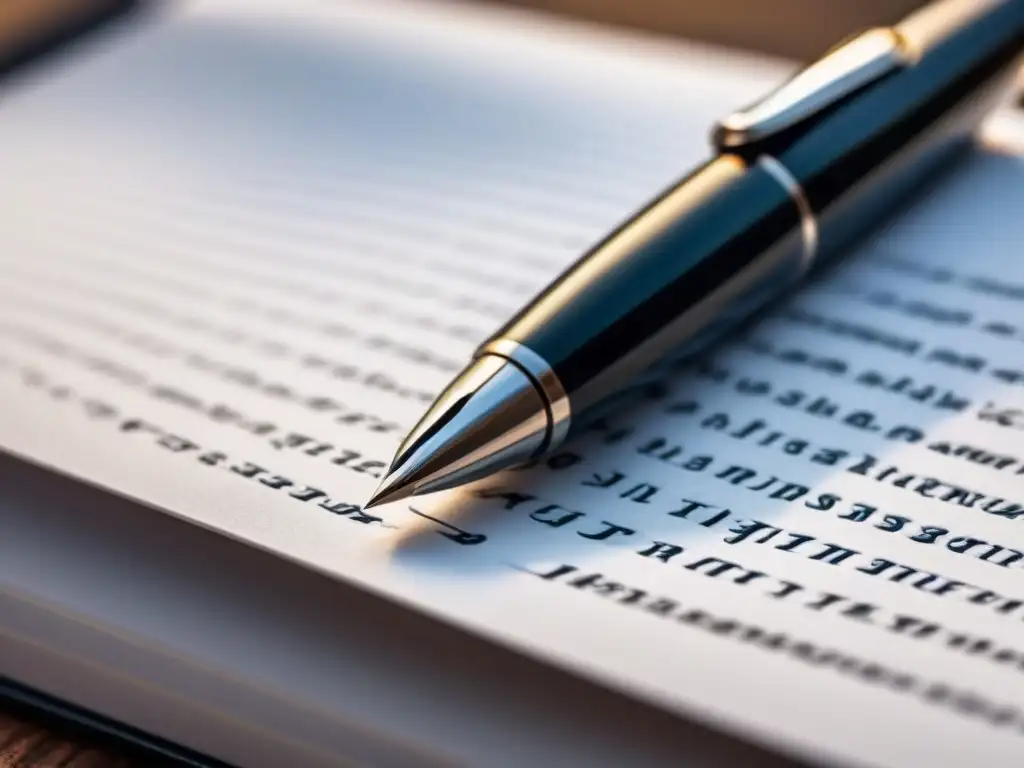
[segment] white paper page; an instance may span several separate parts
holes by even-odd
[[[812,756],[880,766],[1004,763],[1024,750],[1024,589],[1017,503],[1024,505],[1021,459],[1024,266],[1017,264],[1024,162],[983,154],[835,277],[808,289],[747,336],[668,385],[661,397],[615,418],[538,469],[502,475],[460,492],[362,514],[359,509],[404,431],[492,328],[625,213],[706,154],[705,132],[714,117],[757,96],[784,75],[786,66],[689,47],[648,48],[614,36],[555,30],[524,19],[423,4],[223,1],[183,5],[111,45],[80,53],[63,68],[18,82],[0,105],[0,446],[362,586],[679,711]]]

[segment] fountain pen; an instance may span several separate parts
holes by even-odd
[[[672,361],[695,352],[787,289],[815,266],[831,258],[905,202],[925,180],[970,145],[976,127],[1012,84],[1024,45],[1024,0],[939,0],[891,27],[870,29],[842,43],[761,100],[721,120],[712,130],[713,157],[663,192],[586,253],[479,348],[470,363],[441,394],[401,444],[369,506],[454,487],[545,456]]]

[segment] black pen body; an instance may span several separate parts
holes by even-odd
[[[571,404],[570,433],[613,405],[649,372],[700,348],[779,295],[815,265],[829,261],[859,236],[905,205],[915,189],[968,145],[975,128],[1010,84],[1024,43],[1024,0],[977,0],[986,12],[965,15],[963,1],[953,19],[930,17],[905,29],[922,58],[813,116],[809,123],[748,148],[721,155],[678,182],[590,250],[480,348],[493,351],[496,341],[507,340],[530,350],[551,366]]]
[[[1018,70],[1024,45],[1024,0],[962,0],[957,3],[938,4],[896,27],[911,47],[922,50],[921,59],[826,111],[792,139],[784,137],[777,147],[765,146],[793,174],[813,207],[818,224],[822,258],[836,253],[912,199],[914,191],[935,173],[955,167],[956,156],[971,147],[977,126],[1008,92]],[[962,21],[955,18],[955,11],[972,6],[979,11]],[[950,19],[941,18],[945,6],[953,10]]]
[[[728,154],[715,159],[678,182],[588,252],[492,338],[514,341],[538,354],[555,372],[571,403],[573,427],[579,427],[595,405],[605,406],[659,362],[679,357],[706,344],[707,339],[745,317],[797,280],[803,272],[805,255],[800,211],[787,191],[765,167]]]
[[[1024,0],[940,0],[892,28],[871,30],[843,44],[759,102],[724,119],[712,134],[720,155],[670,187],[595,246],[478,349],[474,360],[455,378],[401,444],[369,506],[455,487],[508,467],[537,459],[679,360],[707,345],[760,309],[810,271],[841,253],[855,238],[904,205],[915,188],[969,144],[970,135],[1010,82],[1024,42]]]

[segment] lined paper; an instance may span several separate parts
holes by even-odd
[[[1024,270],[1012,256],[1024,232],[1014,211],[1024,186],[1023,161],[1006,151],[981,151],[917,207],[827,278],[810,285],[762,322],[536,466],[436,497],[361,511],[400,438],[483,338],[619,219],[706,155],[706,126],[784,78],[789,65],[691,45],[650,44],[590,30],[545,26],[527,16],[420,3],[212,1],[177,4],[53,70],[32,73],[8,92],[0,122],[0,446],[143,503],[138,514],[168,513],[358,585],[661,705],[801,754],[856,765],[962,765],[967,759],[1005,762],[1024,745],[1021,538],[1014,530],[1024,512],[1019,302],[1024,301]]]

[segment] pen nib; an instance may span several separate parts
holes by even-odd
[[[414,494],[415,489],[406,474],[399,471],[393,473],[389,471],[364,506],[366,509],[405,498]]]
[[[483,355],[472,362],[436,401],[400,446],[381,484],[364,506],[369,508],[411,496],[456,487],[501,469],[523,463],[536,455],[545,447],[550,426],[545,400],[530,379],[517,366],[498,356]]]

